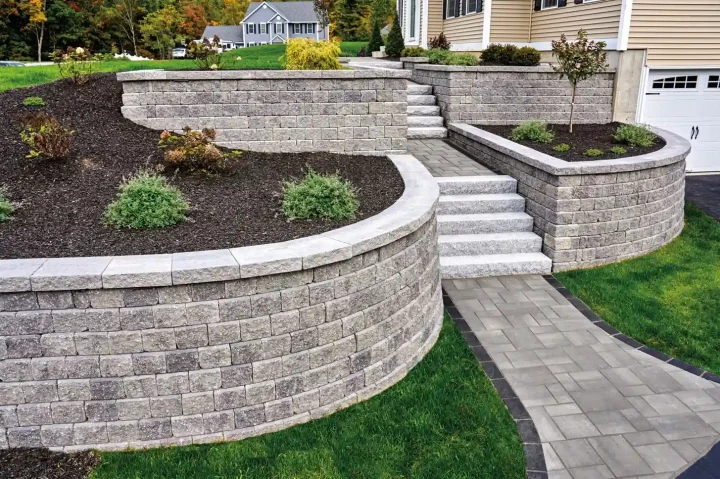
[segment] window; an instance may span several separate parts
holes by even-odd
[[[416,39],[416,27],[417,5],[417,0],[410,0],[410,16],[409,35],[410,39]]]
[[[285,32],[283,23],[275,23],[274,28],[274,33],[277,34],[282,34]]]
[[[315,32],[315,24],[311,23],[307,23],[309,24],[305,24],[305,33],[310,34],[314,34]]]
[[[710,75],[709,78],[708,87],[706,88],[713,89],[720,89],[720,75]]]
[[[261,23],[260,26],[260,33],[263,34],[267,34],[267,24],[265,23]]]
[[[246,25],[248,35],[249,34],[255,34],[256,32],[254,23],[247,23]]]
[[[466,0],[468,1],[467,6],[467,13],[476,13],[477,11],[477,0]]]
[[[558,6],[558,0],[542,0],[542,9],[546,9],[559,7]]]
[[[302,24],[301,24],[296,23],[292,25],[292,32],[295,34],[301,34],[302,32]]]
[[[698,76],[678,76],[676,77],[670,77],[654,80],[652,87],[654,89],[693,89],[697,87]]]
[[[457,12],[456,11],[456,4],[455,0],[448,0],[447,3],[447,13],[446,18],[452,18],[456,17]]]
[[[249,42],[248,45],[249,47],[253,47],[257,45],[256,44],[255,42]]]

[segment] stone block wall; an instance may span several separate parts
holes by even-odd
[[[263,434],[315,419],[375,395],[401,379],[433,345],[441,328],[442,306],[436,219],[437,185],[416,159],[405,157],[406,193],[393,207],[368,220],[320,235],[280,244],[204,252],[132,257],[0,260],[0,448],[47,447],[67,451],[91,448],[110,450],[232,440]],[[353,243],[342,243],[345,234]]]
[[[343,71],[224,71],[204,72],[182,71],[144,71],[119,73],[117,77],[123,84],[123,115],[134,122],[155,129],[180,131],[185,125],[194,129],[213,128],[217,131],[217,143],[222,146],[253,151],[282,152],[324,151],[363,154],[400,153],[406,151],[407,131],[407,98],[406,87],[410,72],[386,70]]]
[[[448,131],[451,141],[487,165],[518,180],[518,193],[526,198],[526,212],[534,217],[534,231],[544,239],[543,252],[553,260],[553,272],[597,266],[620,261],[647,253],[668,243],[680,234],[684,225],[685,159],[691,147],[687,141],[671,133],[658,131],[668,143],[664,149],[641,157],[569,163],[549,156],[471,126],[462,124],[451,124]]]
[[[446,120],[474,124],[517,124],[528,119],[537,119],[560,124],[569,123],[569,116],[571,100],[571,87],[567,79],[561,79],[549,66],[527,67],[491,67],[487,66],[471,67],[435,65],[412,63],[412,81],[432,86],[443,116]],[[606,72],[579,84],[576,95],[575,123],[607,123],[612,121],[612,108],[614,72]]]

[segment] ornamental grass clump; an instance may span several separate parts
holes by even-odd
[[[307,171],[303,179],[284,182],[282,196],[282,209],[285,216],[291,220],[300,219],[345,220],[354,218],[359,207],[356,188],[351,182],[342,178],[338,173],[325,175],[318,173],[308,166]]]
[[[287,70],[338,70],[342,68],[339,58],[341,51],[338,41],[317,41],[307,38],[294,38],[288,40],[286,49],[285,62]]]
[[[24,106],[35,107],[43,107],[46,105],[44,100],[40,97],[32,96],[31,97],[27,97],[23,100],[23,104]]]
[[[147,171],[141,171],[120,185],[117,199],[107,207],[104,217],[105,224],[121,228],[142,229],[161,228],[168,227],[184,221],[190,208],[179,190],[175,187],[169,184],[166,178],[157,174]]]
[[[546,123],[538,120],[530,120],[525,122],[524,122],[513,129],[510,136],[510,140],[515,141],[529,141],[539,143],[551,143],[554,138],[554,134],[548,130],[548,127]]]
[[[72,136],[74,131],[64,127],[55,117],[44,113],[38,113],[25,116],[21,119],[21,124],[23,128],[20,134],[21,140],[30,147],[30,152],[26,157],[32,159],[39,157],[54,161],[66,158],[70,153],[72,145]]]
[[[618,126],[613,137],[615,141],[638,147],[650,147],[654,145],[657,136],[645,125],[637,125],[627,124]]]
[[[9,200],[6,196],[6,191],[4,187],[0,187],[0,224],[4,223],[10,220],[13,213],[15,211],[16,205]]]

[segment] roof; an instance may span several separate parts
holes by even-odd
[[[223,41],[238,43],[243,43],[243,27],[232,25],[230,26],[207,26],[204,31],[202,38],[210,40],[216,35]]]
[[[290,22],[311,22],[309,23],[320,22],[315,12],[312,1],[287,1],[285,2],[251,2],[248,8],[246,17],[253,12],[264,3],[266,3],[271,7],[276,10]]]

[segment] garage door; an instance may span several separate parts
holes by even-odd
[[[693,146],[687,161],[687,170],[691,172],[709,172],[720,171],[720,70],[651,70],[646,88],[641,122],[671,131],[689,140]]]

